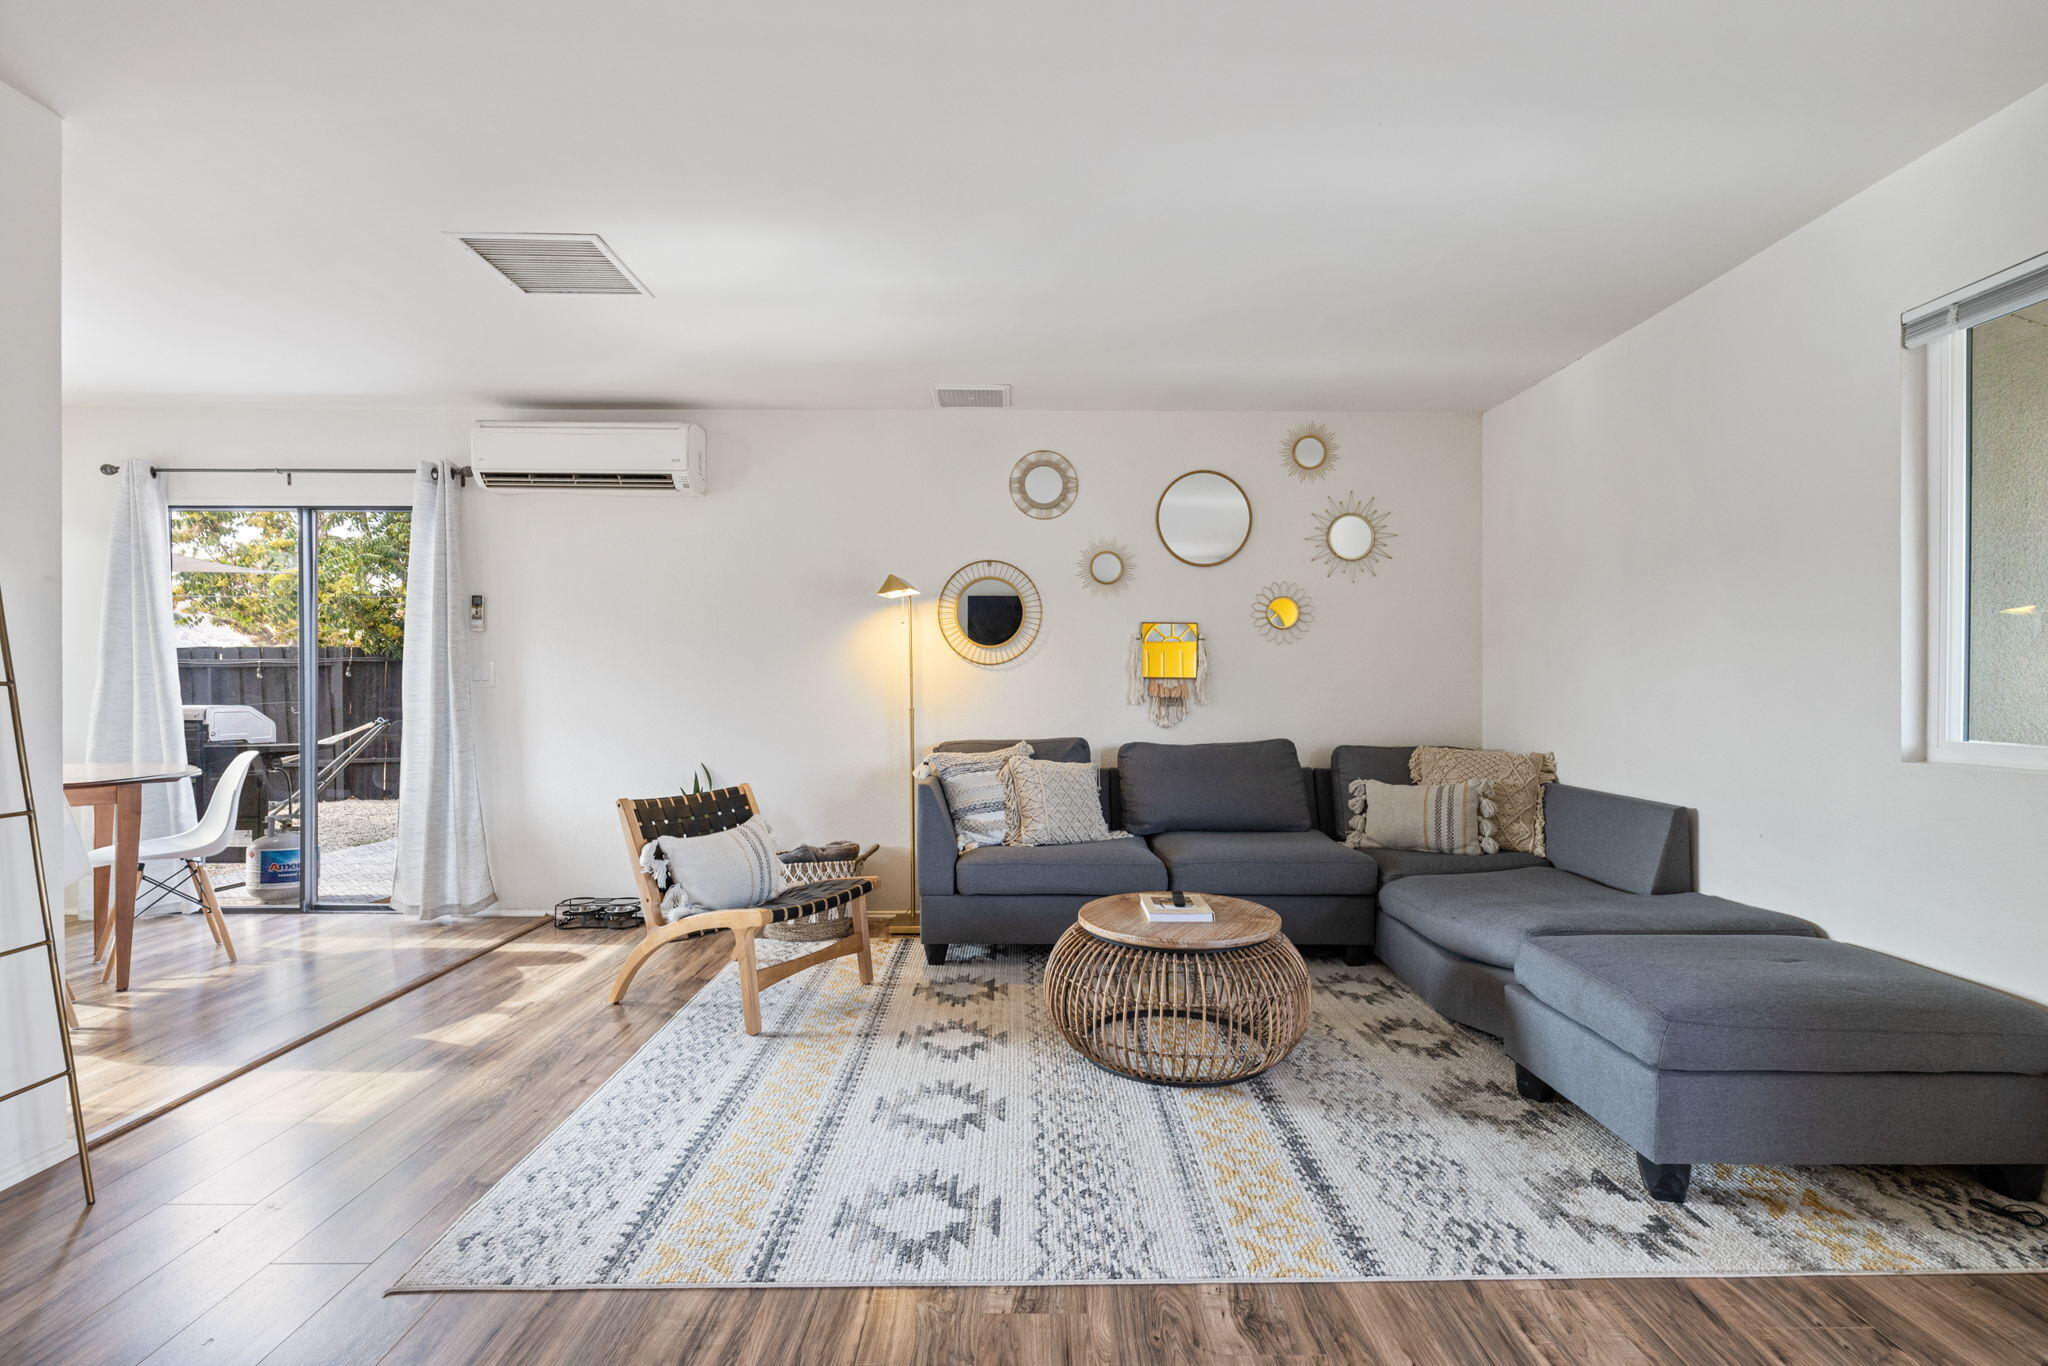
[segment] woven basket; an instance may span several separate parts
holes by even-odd
[[[775,923],[763,928],[760,933],[762,938],[788,942],[825,942],[845,937],[853,932],[850,904],[797,919]],[[851,860],[799,862],[784,864],[793,883],[800,886],[807,883],[862,876],[862,866],[880,847],[876,844],[868,847]]]

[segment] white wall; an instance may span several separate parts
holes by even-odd
[[[52,857],[61,861],[61,844],[53,825],[65,811],[60,788],[59,414],[59,123],[54,114],[0,85],[0,591],[4,591],[33,769]],[[0,1093],[57,1070],[62,1064],[46,957],[38,951],[0,959]],[[70,1130],[61,1083],[0,1103],[0,1189],[70,1154]],[[0,821],[0,949],[31,942],[42,936],[24,821]],[[0,719],[0,810],[19,807],[12,731]]]
[[[2048,1000],[2048,898],[2041,881],[2048,775],[1902,762],[1903,717],[1919,705],[1911,613],[1920,599],[1916,502],[1922,496],[1911,403],[1921,360],[1898,347],[1900,311],[2048,249],[2048,91],[2039,92],[1928,155],[1604,347],[1484,416],[1485,739],[1489,745],[1557,750],[1564,780],[1699,807],[1704,889],[1815,918],[1833,934]]]
[[[904,904],[905,767],[901,609],[872,595],[892,571],[927,591],[917,603],[920,738],[1081,733],[1103,753],[1130,739],[1206,740],[1288,736],[1317,761],[1337,742],[1474,742],[1478,732],[1478,425],[1475,416],[1385,414],[705,411],[712,495],[704,501],[607,495],[465,494],[472,589],[488,595],[489,626],[476,655],[496,665],[496,686],[481,690],[488,820],[501,892],[510,907],[543,907],[566,895],[630,890],[612,800],[676,790],[702,761],[722,780],[749,780],[786,838],[849,837],[884,843],[882,906]],[[76,408],[67,415],[67,613],[83,627],[97,611],[110,483],[95,466],[146,457],[167,464],[391,464],[464,455],[472,412],[428,409],[171,408]],[[1046,599],[1041,643],[1016,666],[980,670],[954,657],[934,629],[935,593],[957,566],[981,557],[1011,560],[1031,575]],[[1177,730],[1155,731],[1123,698],[1127,639],[1141,619],[1200,619],[1213,640],[1214,699]],[[1197,467],[1225,470],[1248,488],[1256,514],[1251,544],[1227,566],[1197,570],[1170,559],[1152,531],[1155,498],[1171,476]],[[1313,512],[1353,489],[1392,510],[1393,560],[1357,583],[1328,579],[1309,561]],[[1031,520],[1011,505],[1006,478],[1016,458],[1041,447],[1066,454],[1082,479],[1078,504],[1060,519]],[[1294,645],[1269,644],[1251,626],[1253,593],[1279,578],[1303,584],[1318,611],[1311,633]],[[1278,445],[1293,422],[1315,419],[1336,430],[1341,464],[1326,481],[1305,486],[1284,473]],[[1099,536],[1120,538],[1135,554],[1134,586],[1118,597],[1094,597],[1078,580],[1082,549]],[[274,499],[280,480],[178,476],[173,501]],[[76,630],[66,669],[73,720],[81,727],[92,674],[92,639]],[[405,488],[362,479],[299,484],[306,497],[404,498]]]

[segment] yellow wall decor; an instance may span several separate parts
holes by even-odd
[[[1149,717],[1157,726],[1170,727],[1184,719],[1189,704],[1206,702],[1207,648],[1197,622],[1146,622],[1141,624],[1131,647],[1128,703],[1147,705]]]

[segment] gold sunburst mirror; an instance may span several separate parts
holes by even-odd
[[[1084,586],[1096,593],[1106,595],[1118,593],[1128,587],[1136,571],[1129,551],[1122,543],[1112,540],[1092,542],[1084,551],[1077,564],[1078,577]]]
[[[1337,462],[1338,446],[1330,430],[1320,423],[1308,423],[1293,429],[1282,442],[1280,449],[1283,466],[1296,478],[1306,481],[1325,478]]]
[[[1288,581],[1280,581],[1266,586],[1254,598],[1252,616],[1254,626],[1266,639],[1279,643],[1290,643],[1308,632],[1315,615],[1312,601],[1299,585]]]
[[[1314,548],[1312,559],[1326,566],[1326,577],[1342,571],[1354,581],[1361,570],[1376,575],[1378,563],[1392,558],[1388,542],[1395,536],[1388,528],[1389,515],[1371,499],[1360,502],[1352,492],[1344,500],[1330,499],[1325,510],[1315,515],[1316,531],[1306,538]]]

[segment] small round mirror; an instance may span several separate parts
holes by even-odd
[[[1026,472],[1023,485],[1026,498],[1035,505],[1049,506],[1057,502],[1064,489],[1064,482],[1057,470],[1049,465],[1035,465]]]
[[[1327,539],[1331,553],[1343,561],[1360,561],[1372,552],[1375,538],[1374,528],[1366,517],[1352,512],[1334,518],[1329,525]]]
[[[1055,518],[1066,512],[1078,497],[1079,479],[1073,465],[1057,452],[1042,450],[1031,452],[1019,459],[1013,467],[1008,483],[1014,504],[1027,515],[1039,519]]]
[[[1327,448],[1322,440],[1315,436],[1303,436],[1295,442],[1292,449],[1293,457],[1296,465],[1304,469],[1317,469],[1324,463],[1327,455]]]
[[[1156,526],[1159,537],[1169,552],[1184,563],[1200,567],[1219,565],[1233,558],[1247,542],[1252,524],[1252,509],[1246,494],[1234,480],[1218,472],[1203,470],[1186,473],[1172,482],[1162,494],[1156,510]]]
[[[1292,597],[1279,596],[1270,600],[1266,605],[1267,618],[1271,625],[1280,630],[1291,630],[1300,618],[1300,607]]]
[[[1108,551],[1100,551],[1093,555],[1089,563],[1089,574],[1096,583],[1105,585],[1114,584],[1121,579],[1125,571],[1124,563],[1121,557],[1114,552]]]
[[[1287,581],[1269,584],[1256,595],[1253,601],[1252,623],[1262,636],[1277,643],[1289,643],[1306,634],[1314,617],[1314,609],[1308,597],[1298,585]]]
[[[999,646],[1013,639],[1021,628],[1023,620],[1022,598],[1015,587],[999,578],[982,578],[971,583],[961,592],[959,617],[962,631],[971,643],[986,647]]]

